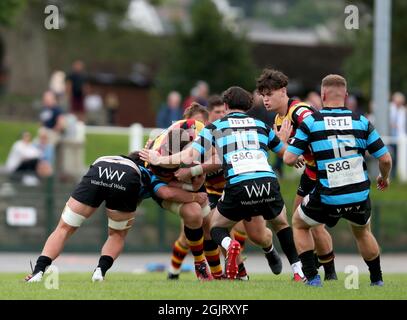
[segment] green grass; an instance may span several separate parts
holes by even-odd
[[[86,156],[86,164],[90,164],[94,162],[98,157],[108,155],[114,155],[127,154],[129,150],[129,140],[127,135],[90,134],[86,134],[86,148],[85,152]]]
[[[262,274],[253,274],[249,282],[237,281],[215,281],[204,283],[198,282],[192,274],[182,275],[182,279],[178,281],[166,281],[164,273],[135,274],[125,273],[114,273],[108,274],[106,281],[102,283],[90,283],[90,273],[64,273],[59,276],[59,290],[49,290],[44,287],[44,283],[38,283],[28,284],[23,282],[24,274],[8,273],[1,273],[0,278],[0,299],[136,299],[204,299],[213,300],[218,299],[237,300],[241,299],[260,300],[282,299],[286,300],[303,299],[337,299],[341,300],[370,299],[407,299],[407,274],[391,274],[385,275],[385,287],[369,287],[368,275],[364,274],[360,275],[359,289],[355,290],[345,289],[344,284],[345,274],[340,274],[340,280],[333,282],[325,282],[323,288],[310,288],[301,283],[292,282],[289,274],[283,274],[278,276]]]
[[[85,161],[87,165],[91,164],[94,160],[100,156],[105,155],[127,154],[129,149],[129,140],[127,135],[115,135],[93,134],[87,134],[86,138],[85,153]],[[1,138],[0,149],[0,165],[5,163],[10,150],[14,142],[19,139],[23,131],[29,131],[35,137],[39,128],[39,124],[32,122],[0,121],[0,134]]]

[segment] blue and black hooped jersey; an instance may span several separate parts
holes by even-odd
[[[319,194],[322,203],[337,206],[361,202],[368,198],[370,186],[366,165],[364,157],[367,150],[375,159],[383,156],[388,150],[374,127],[364,116],[356,114],[343,106],[342,108],[324,108],[318,112],[314,113],[305,119],[297,130],[295,136],[291,141],[287,151],[301,156],[310,145],[317,167],[317,185],[314,194]]]
[[[234,112],[206,126],[199,134],[199,135],[191,146],[196,150],[205,158],[211,156],[211,150],[212,146],[216,148],[217,153],[221,160],[224,173],[227,184],[235,184],[247,180],[265,177],[277,177],[268,162],[268,149],[276,152],[280,151],[283,145],[272,129],[263,122],[240,112]]]
[[[142,166],[138,166],[140,170],[141,174],[141,179],[142,185],[140,189],[139,196],[140,199],[146,199],[150,197],[154,197],[158,190],[162,187],[168,185],[162,181],[149,170]]]

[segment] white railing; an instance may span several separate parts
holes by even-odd
[[[127,135],[129,138],[129,151],[138,150],[144,147],[144,137],[147,136],[152,139],[158,135],[163,130],[158,128],[145,128],[140,124],[136,123],[129,127],[118,127],[96,126],[86,126],[85,133],[98,134]],[[386,145],[397,145],[397,168],[392,169],[397,171],[398,176],[401,181],[407,182],[407,136],[397,137],[384,136],[382,139]]]

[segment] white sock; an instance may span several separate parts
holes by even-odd
[[[294,274],[296,273],[300,275],[300,277],[302,277],[303,279],[304,275],[302,270],[302,266],[301,261],[299,261],[297,262],[292,264],[291,267]]]
[[[230,237],[226,237],[222,240],[221,245],[225,250],[228,250],[230,244],[232,240]]]
[[[172,274],[176,275],[180,274],[181,270],[181,268],[176,268],[171,264],[169,267],[169,272]]]
[[[272,245],[269,251],[268,251],[264,253],[269,253],[273,251],[274,250],[274,246]]]

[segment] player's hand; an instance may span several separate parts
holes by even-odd
[[[180,181],[186,183],[191,183],[192,174],[191,173],[191,169],[189,168],[181,168],[177,170],[174,175]]]
[[[145,148],[149,148],[149,147],[151,144],[153,140],[152,139],[148,139],[146,142],[145,146],[143,147]]]
[[[275,133],[282,142],[287,143],[288,140],[292,132],[293,127],[290,121],[286,119],[285,119],[282,124],[279,131],[276,124],[274,124],[274,129]]]
[[[196,176],[191,179],[193,188],[195,190],[199,190],[201,188],[205,181],[205,176],[203,173],[202,175]]]
[[[144,161],[145,161],[152,165],[156,165],[156,166],[160,164],[160,159],[161,157],[158,151],[146,149],[142,149],[139,154],[141,159]]]
[[[381,191],[383,191],[388,188],[389,184],[390,186],[390,182],[389,178],[385,179],[380,175],[377,178],[377,189]]]
[[[208,202],[208,198],[207,193],[203,192],[197,192],[199,193],[195,193],[195,202],[196,202],[202,207]]]
[[[297,169],[299,169],[305,166],[305,160],[303,156],[301,155],[300,155],[297,160],[296,164],[293,166]]]

